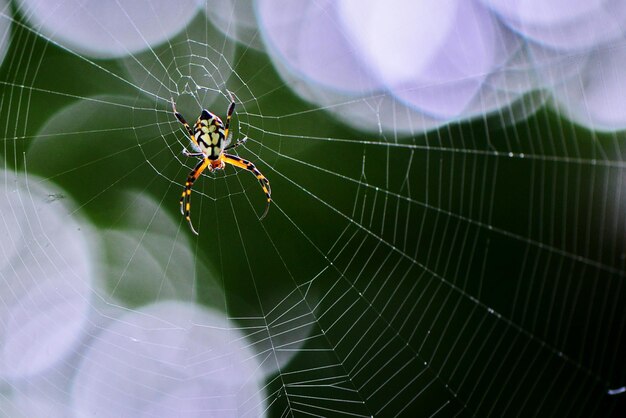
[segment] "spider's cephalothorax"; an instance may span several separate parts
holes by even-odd
[[[198,152],[190,152],[184,149],[183,154],[201,159],[188,176],[180,201],[181,211],[193,231],[197,235],[190,218],[190,203],[191,189],[195,181],[207,167],[211,171],[223,169],[226,163],[245,169],[253,173],[262,187],[267,199],[267,204],[265,210],[260,219],[264,218],[267,214],[271,200],[271,192],[269,180],[257,169],[253,163],[234,155],[224,153],[224,151],[232,149],[244,143],[247,139],[247,136],[233,144],[229,144],[229,125],[235,106],[235,102],[233,94],[229,92],[231,100],[225,123],[218,117],[204,108],[194,127],[193,131],[181,113],[177,112],[174,100],[172,98],[172,105],[175,116],[184,126],[194,146]]]

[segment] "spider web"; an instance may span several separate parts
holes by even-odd
[[[29,8],[5,7],[0,17],[11,24],[10,45],[1,70],[4,190],[1,286],[3,358],[0,385],[2,415],[88,416],[95,412],[107,416],[203,416],[207,413],[258,416],[388,416],[617,415],[623,403],[625,335],[624,158],[623,133],[596,133],[572,123],[547,106],[522,103],[523,118],[509,110],[431,129],[384,128],[389,95],[364,89],[361,96],[329,105],[305,101],[295,94],[301,81],[284,77],[261,48],[261,35],[254,29],[236,43],[230,30],[234,16],[211,21],[200,11],[174,36],[148,47],[100,59],[33,24]],[[233,152],[255,163],[272,184],[273,200],[268,217],[259,223],[265,198],[254,176],[233,167],[201,175],[191,197],[191,218],[200,235],[195,238],[177,210],[184,181],[197,161],[181,154],[191,144],[171,111],[171,99],[191,124],[203,108],[225,117],[230,90],[238,102],[231,126],[235,138],[249,138]],[[374,118],[361,131],[339,121],[354,103]]]

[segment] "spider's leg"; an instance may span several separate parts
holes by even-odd
[[[198,145],[194,135],[194,133],[187,121],[186,121],[182,115],[182,114],[177,111],[175,102],[174,102],[173,98],[171,99],[172,103],[172,107],[174,114],[178,120],[185,128],[191,140],[196,146]]]
[[[267,200],[267,204],[265,209],[259,220],[262,220],[268,213],[271,201],[271,192],[270,183],[268,179],[258,170],[252,162],[246,160],[234,155],[228,154],[223,154],[222,159],[224,162],[244,169],[249,171],[253,173],[259,182],[266,196]]]
[[[194,228],[191,221],[190,216],[190,202],[191,190],[194,183],[197,179],[207,167],[211,161],[207,158],[205,158],[199,162],[190,173],[187,178],[185,185],[184,190],[180,199],[181,215],[182,213],[189,224],[192,231],[196,236],[198,233]]]
[[[231,99],[231,102],[228,109],[227,114],[227,115],[224,127],[224,138],[228,138],[229,129],[230,123],[235,107],[235,101],[234,96],[232,92],[228,91],[229,94]]]
[[[247,141],[248,137],[246,135],[243,139],[239,139],[236,143],[232,144],[229,145],[224,148],[224,151],[232,149],[237,147],[243,144]]]
[[[182,154],[187,157],[200,157],[204,158],[205,156],[206,155],[201,152],[190,152],[185,148],[183,148]]]

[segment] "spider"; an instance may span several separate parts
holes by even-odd
[[[261,220],[267,215],[271,200],[271,192],[269,180],[257,169],[253,163],[237,156],[225,153],[224,151],[230,150],[246,142],[247,136],[230,145],[229,129],[230,121],[235,108],[235,100],[232,93],[228,91],[231,101],[228,110],[225,125],[218,116],[204,109],[192,129],[182,115],[177,111],[175,101],[171,98],[174,115],[185,128],[196,152],[189,152],[185,147],[182,154],[188,157],[196,157],[200,160],[188,176],[185,185],[180,201],[181,214],[185,217],[193,233],[198,235],[192,224],[190,217],[190,201],[192,185],[207,167],[211,172],[225,168],[226,163],[250,171],[258,180],[267,198],[267,204],[265,210],[259,219]]]

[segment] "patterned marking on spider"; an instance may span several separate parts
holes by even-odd
[[[232,149],[246,142],[247,136],[230,145],[229,130],[231,118],[235,108],[235,102],[234,95],[229,91],[231,102],[229,106],[225,125],[217,115],[203,109],[192,129],[182,115],[177,111],[175,101],[171,99],[173,112],[177,119],[185,128],[194,147],[198,152],[190,152],[185,148],[182,153],[188,157],[195,157],[200,160],[188,176],[180,200],[181,213],[187,221],[193,233],[199,235],[193,226],[190,217],[190,206],[191,190],[195,181],[199,178],[203,171],[208,168],[210,172],[223,169],[228,164],[250,171],[258,180],[267,198],[266,207],[259,220],[263,219],[268,213],[271,201],[271,190],[269,181],[256,167],[252,162],[224,152]]]

